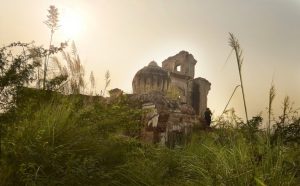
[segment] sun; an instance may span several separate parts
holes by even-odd
[[[63,34],[69,39],[74,39],[78,37],[79,37],[84,28],[84,24],[83,17],[80,13],[73,10],[69,10],[69,9],[62,12],[60,23]]]

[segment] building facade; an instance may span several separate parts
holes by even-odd
[[[136,73],[133,79],[132,85],[134,94],[141,94],[148,93],[154,91],[160,91],[166,94],[176,96],[179,101],[184,104],[190,105],[198,116],[202,117],[206,109],[207,105],[207,96],[211,86],[211,83],[205,79],[200,77],[194,78],[195,70],[195,66],[197,62],[194,58],[193,55],[185,51],[182,51],[177,54],[168,58],[162,62],[162,67],[159,67],[156,62],[153,61],[149,63],[149,65],[143,68]]]

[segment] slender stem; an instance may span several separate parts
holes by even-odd
[[[267,131],[268,135],[270,135],[270,131],[271,121],[272,105],[272,101],[271,90],[270,89],[269,100],[268,117],[268,126]]]
[[[40,67],[38,67],[37,70],[38,70],[37,73],[37,82],[38,80],[37,84],[37,87],[39,90],[40,86]]]
[[[243,83],[242,79],[241,68],[241,62],[239,52],[239,47],[238,49],[236,45],[235,44],[234,48],[237,60],[238,67],[240,80],[241,84],[241,86],[243,98],[245,113],[247,122],[247,124],[249,120],[248,119],[247,109],[246,105],[245,96]]]
[[[46,57],[45,56],[44,69],[44,76],[43,83],[43,87],[44,91],[46,89],[46,85],[47,71],[48,63],[50,54],[48,53]],[[49,50],[50,52],[52,42],[53,34],[54,34],[54,30],[52,28],[51,32],[49,46]]]
[[[267,129],[268,137],[270,137],[271,127],[271,122],[272,108],[272,104],[275,97],[275,89],[274,85],[272,85],[269,92],[269,103],[268,114],[268,118],[269,122],[268,120],[268,125]]]
[[[0,160],[2,157],[2,123],[0,123]]]
[[[227,108],[232,98],[235,93],[235,92],[240,85],[237,85],[234,90],[226,105],[221,115],[220,114],[220,119],[222,115],[223,115]]]

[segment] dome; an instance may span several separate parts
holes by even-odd
[[[148,66],[155,67],[159,67],[155,61],[151,61],[148,65]]]
[[[132,84],[133,88],[133,93],[146,93],[152,91],[163,91],[163,92],[167,91],[169,84],[170,81],[168,72],[163,69],[157,65],[156,61],[151,61],[148,65],[137,72],[134,77],[133,80]]]

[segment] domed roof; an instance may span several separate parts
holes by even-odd
[[[149,66],[146,66],[140,70],[136,73],[134,79],[138,77],[148,77],[159,76],[161,78],[168,78],[168,72],[163,69],[157,65],[158,64],[154,61],[152,61],[147,65]]]
[[[155,61],[151,61],[148,65],[149,66],[158,67],[157,63]]]

